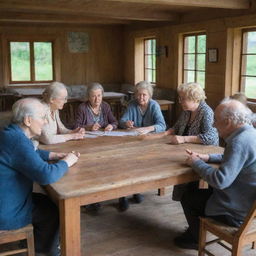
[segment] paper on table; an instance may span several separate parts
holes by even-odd
[[[87,136],[88,138],[93,136],[97,137],[98,136],[137,136],[138,134],[138,132],[134,131],[86,131],[85,135],[85,139]]]

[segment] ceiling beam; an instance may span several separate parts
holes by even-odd
[[[250,4],[250,0],[108,0],[106,1],[113,2],[131,3],[144,4],[153,4],[162,5],[177,6],[198,7],[216,8],[237,9],[249,9],[251,5]]]

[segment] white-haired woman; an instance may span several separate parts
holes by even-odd
[[[102,100],[103,98],[104,90],[101,84],[97,83],[91,83],[88,87],[87,92],[87,96],[88,100],[85,102],[79,105],[76,116],[76,119],[74,127],[83,127],[87,130],[96,131],[102,128],[106,131],[110,131],[117,128],[118,123],[111,110],[110,105]]]
[[[136,99],[130,102],[126,111],[122,117],[120,121],[120,127],[125,128],[131,129],[132,128],[142,134],[146,134],[151,132],[155,132],[157,133],[165,131],[166,127],[165,121],[158,103],[152,99],[153,93],[153,87],[149,82],[145,81],[141,81],[135,85],[136,87],[136,91],[135,95]],[[123,198],[119,198],[119,210],[124,211],[128,209],[129,205],[128,199],[125,197],[121,197]],[[140,194],[133,194],[134,202],[139,203],[143,200],[143,196]]]
[[[84,129],[78,128],[74,130],[70,130],[65,127],[60,119],[59,114],[59,110],[63,109],[64,104],[67,102],[68,93],[66,87],[63,83],[58,82],[54,82],[47,86],[43,94],[43,101],[47,104],[49,108],[47,114],[47,123],[44,127],[41,136],[39,137],[39,141],[45,144],[52,144],[65,142],[71,140],[83,139],[84,135]]]
[[[163,116],[159,105],[156,101],[152,99],[153,93],[153,88],[150,82],[145,81],[141,81],[135,85],[136,89],[135,96],[136,99],[130,102],[128,106],[126,111],[120,120],[120,126],[123,128],[133,128],[137,131],[142,134],[146,134],[151,132],[155,132],[157,133],[165,131],[166,127],[165,121]]]
[[[180,116],[178,120],[173,127],[165,133],[172,135],[170,137],[170,142],[174,144],[189,143],[195,143],[209,145],[218,145],[219,139],[217,130],[213,126],[214,118],[214,114],[211,108],[207,105],[205,101],[206,97],[203,88],[197,83],[186,83],[178,86],[178,93],[179,101],[182,107],[183,111]],[[194,190],[194,188],[198,187],[198,182],[192,182],[187,184],[175,185],[173,192],[173,200],[180,201],[185,191],[190,190]]]
[[[206,97],[203,88],[197,83],[186,83],[179,86],[177,90],[178,92],[179,102],[183,110],[178,120],[173,127],[166,132],[167,134],[171,136],[170,142],[174,144],[189,143],[196,143],[208,145],[218,145],[219,139],[217,131],[213,126],[214,117],[213,110],[207,105],[205,101]]]

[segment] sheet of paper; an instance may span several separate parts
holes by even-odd
[[[130,130],[132,131],[86,131],[85,136],[83,137],[88,138],[94,138],[100,136],[137,136],[138,134],[138,132],[134,131]]]

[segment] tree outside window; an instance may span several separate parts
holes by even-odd
[[[192,82],[196,82],[200,84],[204,89],[205,85],[205,74],[206,52],[206,35],[204,34],[194,34],[192,35],[184,35],[184,41],[183,46],[184,44],[183,57],[183,82],[185,83]]]
[[[242,43],[241,62],[240,86],[241,89],[249,99],[256,100],[256,29],[255,29],[251,31],[243,31]]]
[[[9,41],[10,59],[10,79],[11,83],[31,83],[46,82],[53,81],[54,74],[53,71],[53,42],[42,42],[28,41],[30,42],[22,41]]]

